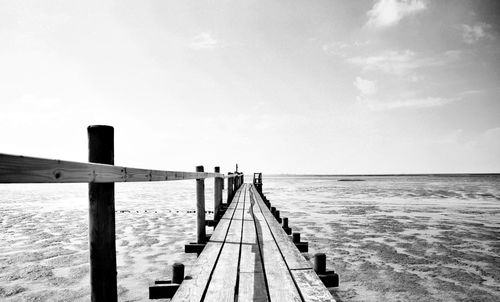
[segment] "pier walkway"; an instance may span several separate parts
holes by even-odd
[[[234,195],[232,201],[217,226],[202,252],[199,256],[177,291],[172,301],[328,301],[335,301],[327,289],[312,268],[309,262],[303,257],[271,213],[253,184],[243,184]]]

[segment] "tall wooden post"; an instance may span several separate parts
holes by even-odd
[[[204,178],[200,179],[196,179],[196,185],[197,207],[197,243],[205,243],[206,239],[205,223],[205,189]],[[196,172],[204,172],[203,166],[196,166]]]
[[[98,302],[117,301],[117,280],[116,257],[115,224],[114,183],[89,183],[89,232],[90,266],[91,301]],[[105,126],[97,125],[88,127],[89,162],[114,165],[114,129],[110,126]]]
[[[216,217],[220,207],[220,205],[222,201],[222,187],[223,179],[215,176],[214,181],[214,219]],[[220,167],[215,167],[214,170],[215,173],[220,173]]]
[[[233,195],[233,190],[234,188],[233,183],[233,179],[234,178],[230,177],[227,180],[227,203],[229,204],[231,202]],[[227,176],[232,176],[232,174],[230,171]]]

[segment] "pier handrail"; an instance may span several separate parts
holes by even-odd
[[[220,173],[196,172],[172,171],[154,170],[93,163],[87,163],[32,157],[6,154],[0,153],[0,183],[98,183],[131,182],[168,181],[213,178],[232,178],[238,176],[234,174],[225,175]]]
[[[245,176],[241,173],[230,173],[226,176],[220,173],[220,167],[214,167],[214,173],[204,172],[203,166],[196,166],[196,172],[166,171],[135,168],[118,166],[114,166],[114,127],[103,125],[96,125],[87,127],[89,147],[89,163],[76,162],[15,155],[0,153],[0,183],[89,183],[89,240],[91,300],[95,302],[110,302],[117,301],[117,276],[115,222],[115,182],[140,182],[186,180],[192,179],[196,181],[197,223],[197,237],[198,243],[206,241],[205,200],[205,179],[214,177],[214,214],[218,212],[222,202],[223,179],[227,178],[228,203],[231,199],[233,194],[243,183]]]

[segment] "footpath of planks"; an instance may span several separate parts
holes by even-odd
[[[327,289],[312,268],[308,261],[304,258],[266,206],[253,184],[244,184],[239,188],[224,215],[219,222],[210,239],[173,297],[172,301],[335,301]]]

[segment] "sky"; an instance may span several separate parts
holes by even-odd
[[[115,129],[115,164],[143,168],[190,171],[200,164],[209,172],[217,165],[224,172],[233,171],[236,162],[244,172],[341,174],[392,173],[500,173],[500,0],[358,0],[191,1],[60,1],[0,0],[0,152],[4,153],[87,162],[87,125],[112,125]]]

